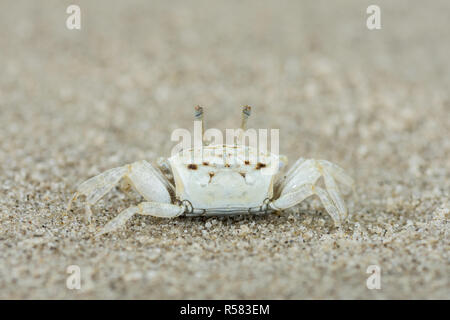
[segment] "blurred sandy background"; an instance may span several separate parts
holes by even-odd
[[[174,1],[69,1],[2,1],[0,10],[0,298],[164,298],[271,298],[275,299],[372,298],[450,298],[449,263],[450,118],[449,79],[450,27],[448,1],[333,1]],[[317,200],[312,200],[279,216],[165,220],[151,217],[135,217],[119,232],[94,240],[84,221],[81,206],[64,216],[65,205],[79,183],[109,168],[138,160],[168,155],[174,144],[168,137],[175,128],[192,128],[193,105],[204,105],[207,126],[223,129],[239,126],[240,105],[254,106],[250,125],[256,128],[280,128],[281,149],[292,161],[301,156],[329,160],[342,166],[357,180],[357,194],[349,197],[350,222],[338,230]],[[95,225],[102,226],[121,210],[141,200],[138,196],[128,198],[116,189],[95,207]],[[65,27],[66,7],[74,2],[81,6],[81,31],[70,31]],[[381,6],[382,30],[370,31],[366,28],[366,7],[372,3]],[[82,290],[66,289],[66,267],[79,264],[82,275]],[[366,268],[374,263],[381,267],[381,290],[366,289]]]

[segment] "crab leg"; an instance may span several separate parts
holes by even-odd
[[[163,203],[171,203],[171,198],[168,189],[173,188],[167,180],[150,164],[147,161],[143,160],[127,165],[111,169],[104,172],[86,181],[79,186],[76,192],[69,202],[67,209],[69,211],[73,202],[81,195],[85,196],[86,217],[89,220],[91,216],[91,211],[90,207],[98,201],[118,183],[123,178],[140,194],[148,201],[155,201]]]
[[[307,183],[315,184],[317,180],[321,177],[322,173],[317,166],[315,160],[311,159],[305,160],[300,158],[288,172],[286,179],[280,184],[281,196],[296,189],[297,187]]]
[[[306,160],[300,157],[288,171],[285,176],[284,180],[278,182],[278,186],[283,193],[285,193],[294,189],[304,181],[309,181],[313,184],[321,176],[325,176],[326,172],[339,182],[348,187],[354,188],[354,182],[352,178],[346,174],[342,168],[335,164],[326,160],[318,160],[310,159]]]
[[[288,172],[283,181],[279,184],[280,198],[273,202],[273,206],[283,209],[297,204],[313,194],[315,194],[320,198],[326,209],[336,223],[343,221],[347,216],[347,209],[341,195],[335,179],[347,186],[353,187],[353,180],[346,174],[342,168],[328,161],[322,160],[315,160],[311,159],[305,160],[300,158]],[[323,177],[326,190],[316,186],[314,186],[320,177]]]
[[[269,206],[273,209],[277,211],[286,209],[294,206],[311,196],[314,195],[314,186],[311,184],[305,184],[296,189],[296,191],[290,192],[282,196],[276,200],[270,203]]]
[[[319,187],[315,186],[315,193],[320,199],[325,208],[328,213],[332,218],[335,224],[336,225],[340,225],[342,221],[343,221],[342,216],[344,216],[344,212],[340,211],[339,210],[335,205],[328,195],[328,193],[323,189]]]
[[[345,185],[345,186],[353,188],[354,186],[354,181],[350,176],[345,173],[344,169],[333,163],[326,160],[318,160],[317,162],[325,168],[326,168],[329,173],[339,182]]]
[[[119,182],[127,172],[129,170],[125,167],[119,167],[110,169],[88,180],[83,183],[78,187],[77,191],[70,200],[67,206],[67,211],[71,210],[72,203],[81,195],[87,196],[86,197],[85,203],[86,217],[89,222],[92,214],[91,211],[90,206],[94,204],[99,200]]]
[[[340,214],[341,218],[341,220],[344,220],[347,216],[348,212],[345,203],[340,195],[340,192],[338,187],[334,179],[327,169],[324,170],[324,175],[323,175],[326,188],[327,191],[335,206]]]
[[[304,184],[296,189],[296,190],[288,193],[282,196],[278,199],[270,203],[269,206],[273,209],[278,211],[286,209],[294,206],[305,200],[307,198],[313,195],[317,195],[321,201],[325,208],[332,218],[335,224],[338,225],[342,222],[342,218],[343,213],[339,211],[339,210],[335,205],[328,194],[325,190],[317,186],[310,184]]]
[[[126,222],[136,214],[145,215],[149,215],[157,217],[170,218],[178,216],[182,214],[185,210],[184,206],[175,205],[166,203],[148,202],[142,202],[136,206],[130,207],[124,210],[117,216],[112,220],[105,225],[96,235],[97,236],[114,231],[120,227],[126,224]]]
[[[299,165],[305,161],[305,159],[303,158],[299,158],[287,171],[287,172],[283,174],[279,177],[275,183],[275,186],[276,190],[282,190],[288,181],[292,176],[294,171],[298,168]],[[287,160],[284,162],[287,163]]]

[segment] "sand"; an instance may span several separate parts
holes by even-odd
[[[370,31],[366,28],[366,1],[270,1],[237,2],[181,1],[120,1],[77,1],[81,8],[81,30],[68,30],[65,25],[67,1],[5,1],[0,3],[0,263],[0,298],[19,299],[229,299],[384,299],[449,298],[450,132],[449,68],[450,29],[448,1],[433,1],[426,5],[409,1],[376,1],[382,11],[382,29]],[[261,216],[163,219],[151,217],[135,217],[120,231],[95,239],[84,219],[81,204],[65,215],[66,204],[79,183],[104,170],[142,159],[152,160],[169,154],[176,143],[169,138],[175,128],[193,129],[193,107],[198,103],[205,107],[206,126],[222,129],[239,126],[240,106],[248,104],[254,108],[248,124],[255,128],[280,128],[280,150],[293,161],[299,157],[326,159],[341,165],[356,181],[356,192],[346,198],[350,213],[348,222],[338,229],[316,198],[280,215]],[[102,226],[122,210],[142,200],[137,194],[125,195],[116,187],[94,207],[94,226]],[[81,267],[81,290],[69,290],[66,285],[68,265]],[[381,272],[381,289],[369,290],[366,285],[368,266],[379,265]]]

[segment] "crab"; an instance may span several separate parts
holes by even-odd
[[[97,232],[97,236],[112,232],[123,226],[135,215],[147,215],[165,218],[201,216],[260,214],[279,212],[297,205],[311,196],[317,196],[337,227],[346,220],[348,213],[347,208],[338,187],[337,182],[352,188],[354,184],[353,179],[345,173],[341,167],[329,161],[299,158],[287,172],[283,173],[287,163],[287,158],[270,152],[263,152],[254,147],[241,144],[220,144],[201,145],[201,150],[190,148],[181,151],[167,159],[161,158],[155,166],[144,160],[110,169],[80,184],[67,207],[67,212],[77,198],[84,195],[84,204],[87,220],[91,221],[92,212],[91,207],[120,182],[125,189],[131,187],[146,200],[124,210]],[[242,127],[244,131],[251,108],[245,105],[242,114]],[[195,119],[203,121],[203,108],[196,106]],[[280,170],[266,171],[273,164],[277,164]],[[200,152],[201,157],[195,157],[196,152]],[[323,180],[322,187],[318,182]]]

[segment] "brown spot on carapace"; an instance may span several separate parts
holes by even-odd
[[[249,160],[245,160],[244,164],[245,162],[245,165],[249,165],[250,163],[250,161]]]
[[[240,172],[240,174],[245,180],[246,174],[245,172]]]
[[[210,164],[208,162],[204,162],[202,163],[204,166],[208,166]]]
[[[225,167],[229,168],[230,166],[231,165],[227,163],[226,162]]]
[[[258,162],[255,168],[257,170],[258,170],[262,168],[266,167],[266,164],[259,162]]]
[[[197,168],[198,168],[196,164],[190,164],[186,167],[189,169],[193,170],[197,170]]]

